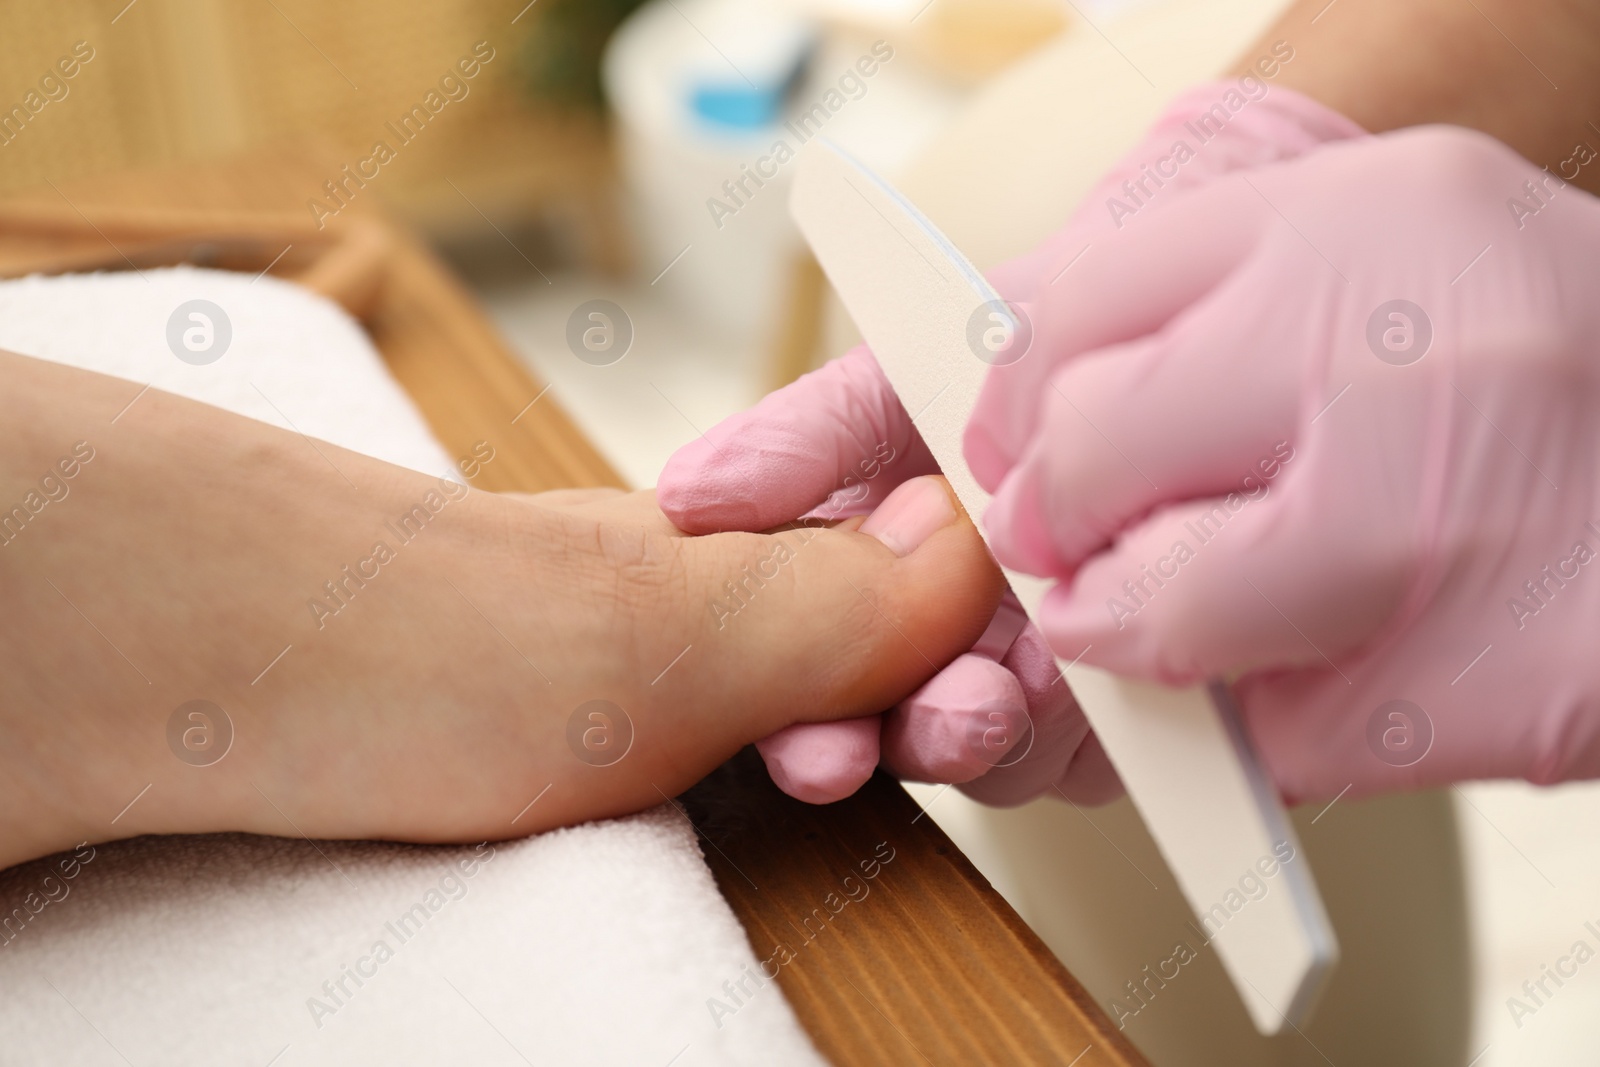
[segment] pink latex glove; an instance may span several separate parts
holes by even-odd
[[[957,659],[887,716],[789,727],[758,745],[776,784],[795,797],[821,803],[849,795],[867,779],[878,762],[904,778],[961,783],[964,791],[988,803],[1017,804],[1055,786],[1074,801],[1099,802],[1117,795],[1121,786],[1061,679],[1043,636],[1024,622],[1012,597],[972,652]],[[673,456],[658,484],[658,499],[669,518],[686,531],[763,530],[807,515],[830,520],[870,512],[898,483],[937,468],[871,355],[859,348],[717,427]],[[1361,133],[1346,119],[1292,92],[1244,80],[1202,87],[1177,97],[1135,150],[1105,177],[1071,223],[1034,252],[997,270],[990,278],[1009,300],[1033,300],[1041,267],[1131,225],[1137,215],[1111,209],[1110,200],[1146,206],[1196,187],[1213,175],[1293,157],[1329,140]],[[1181,165],[1171,159],[1176,141],[1199,143],[1191,124],[1204,124],[1210,139]]]
[[[1250,733],[1287,799],[1299,801],[1513,775],[1541,783],[1600,774],[1600,659],[1593,646],[1600,606],[1600,350],[1600,202],[1533,166],[1490,137],[1453,127],[1428,127],[1328,145],[1299,159],[1224,178],[1152,208],[1097,250],[1096,270],[1070,272],[1034,316],[1036,359],[993,370],[967,434],[967,458],[995,499],[985,519],[1002,562],[1057,579],[1039,621],[1057,651],[1121,673],[1181,684],[1244,671],[1234,687]]]
[[[902,777],[964,783],[999,802],[1032,796],[1060,777],[1065,762],[1082,762],[1103,790],[1115,791],[1115,778],[1095,745],[1074,761],[1088,729],[1059,676],[1043,638],[1009,595],[973,651],[957,658],[887,716],[791,726],[757,744],[775,782],[792,797],[822,804],[854,793],[880,762]],[[885,522],[889,508],[877,508],[902,481],[937,472],[937,466],[874,359],[859,347],[719,425],[672,456],[657,486],[658,503],[673,522],[689,533],[769,529],[796,520],[827,522],[868,514],[861,528],[868,533]],[[1060,753],[1055,763],[1040,758],[1044,753]]]

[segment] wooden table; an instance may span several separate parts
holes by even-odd
[[[1033,1063],[1101,1067],[1145,1062],[1067,971],[906,792],[881,772],[852,798],[817,807],[791,800],[771,785],[754,750],[749,748],[680,799],[717,880],[761,960],[772,960],[783,991],[822,1053],[839,1065]],[[466,290],[418,240],[389,223],[369,204],[356,204],[323,232],[312,228],[303,202],[329,168],[313,151],[170,171],[121,175],[13,195],[0,201],[0,276],[191,262],[291,276],[342,301],[360,316],[387,362],[451,455],[487,439],[498,460],[481,475],[480,487],[500,491],[622,484],[550,396],[528,408],[543,387],[506,346]]]

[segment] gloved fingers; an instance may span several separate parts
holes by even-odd
[[[1007,747],[1005,754],[989,772],[960,786],[963,792],[982,803],[1001,806],[1017,806],[1047,791],[1077,759],[1089,735],[1089,727],[1062,676],[1055,657],[1038,628],[1028,625],[1018,636],[1000,663],[1023,689],[1028,709],[1027,734]]]
[[[1027,621],[1011,604],[1002,607],[985,638],[1006,639],[1000,662],[976,652],[962,656],[885,717],[881,753],[885,767],[902,778],[962,785],[963,792],[987,804],[1020,805],[1047,790],[1071,768],[1089,729],[1041,632]],[[1111,796],[1121,788],[1111,775]]]
[[[997,557],[1005,564],[1035,574],[1067,577],[1087,556],[1109,544],[1124,527],[1164,503],[1252,491],[1278,471],[1280,454],[1294,440],[1304,367],[1301,360],[1251,358],[1261,334],[1292,336],[1298,322],[1281,331],[1277,319],[1295,313],[1285,305],[1255,306],[1265,266],[1249,262],[1155,335],[1085,354],[1056,370],[1037,405],[1042,414],[1035,436],[1000,485],[985,519]]]
[[[967,654],[958,657],[930,681],[886,715],[881,747],[885,767],[901,778],[944,783],[963,781],[988,770],[1012,748],[1016,738],[1029,729],[1027,696],[1014,676],[1000,665],[1029,621],[1014,592],[1007,588],[987,627]]]
[[[968,782],[1013,758],[1032,741],[1028,702],[1017,679],[1006,668],[985,656],[969,653],[960,656],[885,716],[882,738],[882,760],[885,768],[898,777],[918,781],[950,783]]]
[[[760,532],[797,519],[825,505],[823,518],[840,518],[869,511],[895,486],[911,478],[936,472],[938,468],[875,360],[863,345],[770,395],[749,410],[733,416],[675,452],[662,472],[657,489],[661,508],[680,529],[693,534],[730,531]]]
[[[1124,793],[1123,785],[1072,694],[1056,656],[1037,627],[1029,624],[1018,636],[1001,663],[1018,680],[1027,696],[1035,734],[1026,753],[1006,760],[981,777],[958,786],[971,799],[994,806],[1015,806],[1044,795],[1077,804],[1100,805],[1113,801]]]
[[[1165,507],[1123,533],[1114,547],[1095,556],[1078,569],[1070,585],[1058,585],[1048,593],[1038,621],[1054,648],[1114,672],[1175,685],[1261,668],[1329,667],[1334,670],[1397,613],[1409,586],[1408,553],[1388,528],[1370,529],[1360,508],[1340,507],[1339,502],[1360,498],[1327,492],[1313,456],[1288,453],[1279,482],[1251,498],[1241,494]]]
[[[1097,736],[1091,732],[1086,738],[1071,762],[1048,794],[1076,805],[1100,806],[1115,800],[1125,794],[1125,789]]]
[[[1402,682],[1391,686],[1365,663],[1345,663],[1337,670],[1323,664],[1290,671],[1268,671],[1242,677],[1232,687],[1250,738],[1285,800],[1291,804],[1327,801],[1343,794],[1351,800],[1379,792],[1419,788],[1457,778],[1457,766],[1442,777],[1429,775],[1451,761],[1441,750],[1445,738],[1435,737],[1442,709],[1427,698],[1421,700]],[[1492,771],[1477,776],[1494,777],[1500,772]]]
[[[1096,228],[1081,226],[1076,220],[1054,232],[1032,249],[985,272],[985,276],[997,293],[1010,302],[1032,305],[1040,289],[1054,276],[1062,263],[1072,262],[1084,254],[1092,239],[1085,233]]]
[[[870,778],[879,761],[880,715],[850,719],[791,725],[758,742],[757,747],[775,784],[789,796],[813,804],[829,803],[849,797]]]
[[[1238,82],[1228,81],[1196,86],[1174,97],[1136,145],[1096,182],[1082,199],[1069,224],[1052,234],[1034,250],[987,273],[992,284],[1007,300],[1034,302],[1040,286],[1049,283],[1064,264],[1075,264],[1090,249],[1145,219],[1149,207],[1167,202],[1233,172],[1253,170],[1296,158],[1328,142],[1367,135],[1356,123],[1309,98],[1282,87],[1242,108]],[[1232,114],[1231,120],[1196,153],[1188,154],[1195,123],[1214,126],[1219,105]]]
[[[884,718],[880,739],[879,716],[791,726],[757,744],[777,785],[787,794],[812,803],[826,803],[850,795],[865,782],[880,759],[885,768],[900,777],[920,781],[961,782],[1028,754],[1017,747],[1032,741],[1029,693],[1042,705],[1049,699],[1071,702],[1061,685],[1044,701],[1038,697],[1050,690],[1058,675],[1039,632],[1029,625],[1029,639],[1021,641],[1009,613],[990,629],[1010,632],[1005,644],[1044,651],[1044,655],[1008,655],[1009,668],[984,655],[969,653],[960,656]],[[1012,670],[1022,670],[1026,683],[1019,680]]]
[[[1044,416],[1040,401],[1049,391],[1049,380],[1061,364],[1085,353],[1153,335],[1228,277],[1253,246],[1267,207],[1244,186],[1223,181],[1155,206],[1137,224],[1093,244],[1086,253],[1067,242],[1048,265],[1034,293],[1031,308],[1033,335],[1028,351],[1014,362],[995,366],[989,371],[964,440],[966,458],[978,481],[991,493],[1023,455]]]
[[[1574,661],[1588,654],[1559,639],[1526,641],[1534,623],[1555,620],[1535,615],[1521,633],[1499,590],[1469,581],[1438,586],[1415,621],[1384,633],[1355,655],[1336,658],[1338,670],[1321,663],[1294,671],[1264,671],[1240,677],[1233,688],[1250,736],[1284,795],[1294,802],[1329,801],[1348,788],[1351,799],[1386,792],[1435,787],[1458,781],[1516,776],[1541,784],[1600,776],[1600,724],[1582,685],[1570,682],[1582,668]],[[1511,564],[1510,574],[1534,573],[1542,544]],[[1555,595],[1566,596],[1575,588],[1570,584]]]

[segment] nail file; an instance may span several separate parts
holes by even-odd
[[[1195,929],[1180,935],[1187,942],[1198,932],[1215,949],[1259,1032],[1270,1034],[1305,1020],[1338,956],[1337,945],[1311,871],[1278,796],[1249,747],[1226,683],[1179,689],[1119,677],[1083,664],[1060,661],[1063,674],[1197,918]],[[820,138],[801,156],[790,200],[791,214],[969,514],[979,519],[989,500],[964,462],[960,436],[990,365],[974,353],[984,328],[1016,324],[990,315],[1015,315],[957,249],[892,187],[832,144]],[[1048,584],[1044,580],[1007,570],[1006,576],[1029,617],[1036,617]]]

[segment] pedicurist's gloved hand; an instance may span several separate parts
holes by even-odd
[[[963,783],[964,791],[988,803],[1018,804],[1056,786],[1074,800],[1097,801],[1113,797],[1121,787],[1066,687],[1043,638],[1009,596],[982,640],[886,717],[791,726],[758,746],[776,782],[789,794],[818,803],[838,799],[859,788],[879,761],[902,778]],[[675,454],[660,478],[659,501],[670,518],[686,531],[763,530],[808,515],[827,521],[868,512],[901,482],[937,467],[872,356],[859,348],[720,425]],[[1324,142],[1360,134],[1359,127],[1307,98],[1252,77],[1196,88],[1176,98],[1135,149],[1097,185],[1072,222],[1033,252],[994,271],[990,279],[1008,299],[1029,303],[1065,263],[1095,242],[1133,224],[1145,210],[1229,171],[1291,158]]]
[[[1088,728],[1063,684],[1045,642],[1009,595],[973,651],[958,657],[888,715],[792,726],[757,744],[777,785],[793,796],[820,804],[853,794],[880,762],[902,776],[947,782],[985,783],[998,801],[1021,800],[1049,786],[1081,746]],[[878,507],[897,485],[938,468],[872,356],[862,346],[766,398],[753,409],[730,418],[672,456],[657,486],[657,501],[670,520],[687,532],[762,531],[795,521],[823,525],[870,513],[860,529],[868,534],[892,522],[914,528],[894,502]],[[1116,781],[1097,746],[1078,758],[1098,761],[1102,789],[1114,794]],[[733,626],[741,604],[731,598],[714,608]],[[1046,751],[1060,753],[1053,764],[1039,758]],[[1025,751],[1020,762],[1006,755]]]
[[[1234,686],[1249,732],[1291,802],[1508,775],[1543,782],[1600,775],[1600,660],[1593,647],[1600,600],[1600,262],[1600,200],[1558,182],[1490,137],[1455,127],[1425,127],[1326,146],[1299,159],[1236,174],[1152,208],[1097,250],[1096,270],[1070,272],[1036,308],[1030,356],[992,371],[966,437],[967,460],[995,498],[985,519],[1002,563],[1058,579],[1039,620],[1055,651],[1113,671],[1178,684],[1243,673]]]

